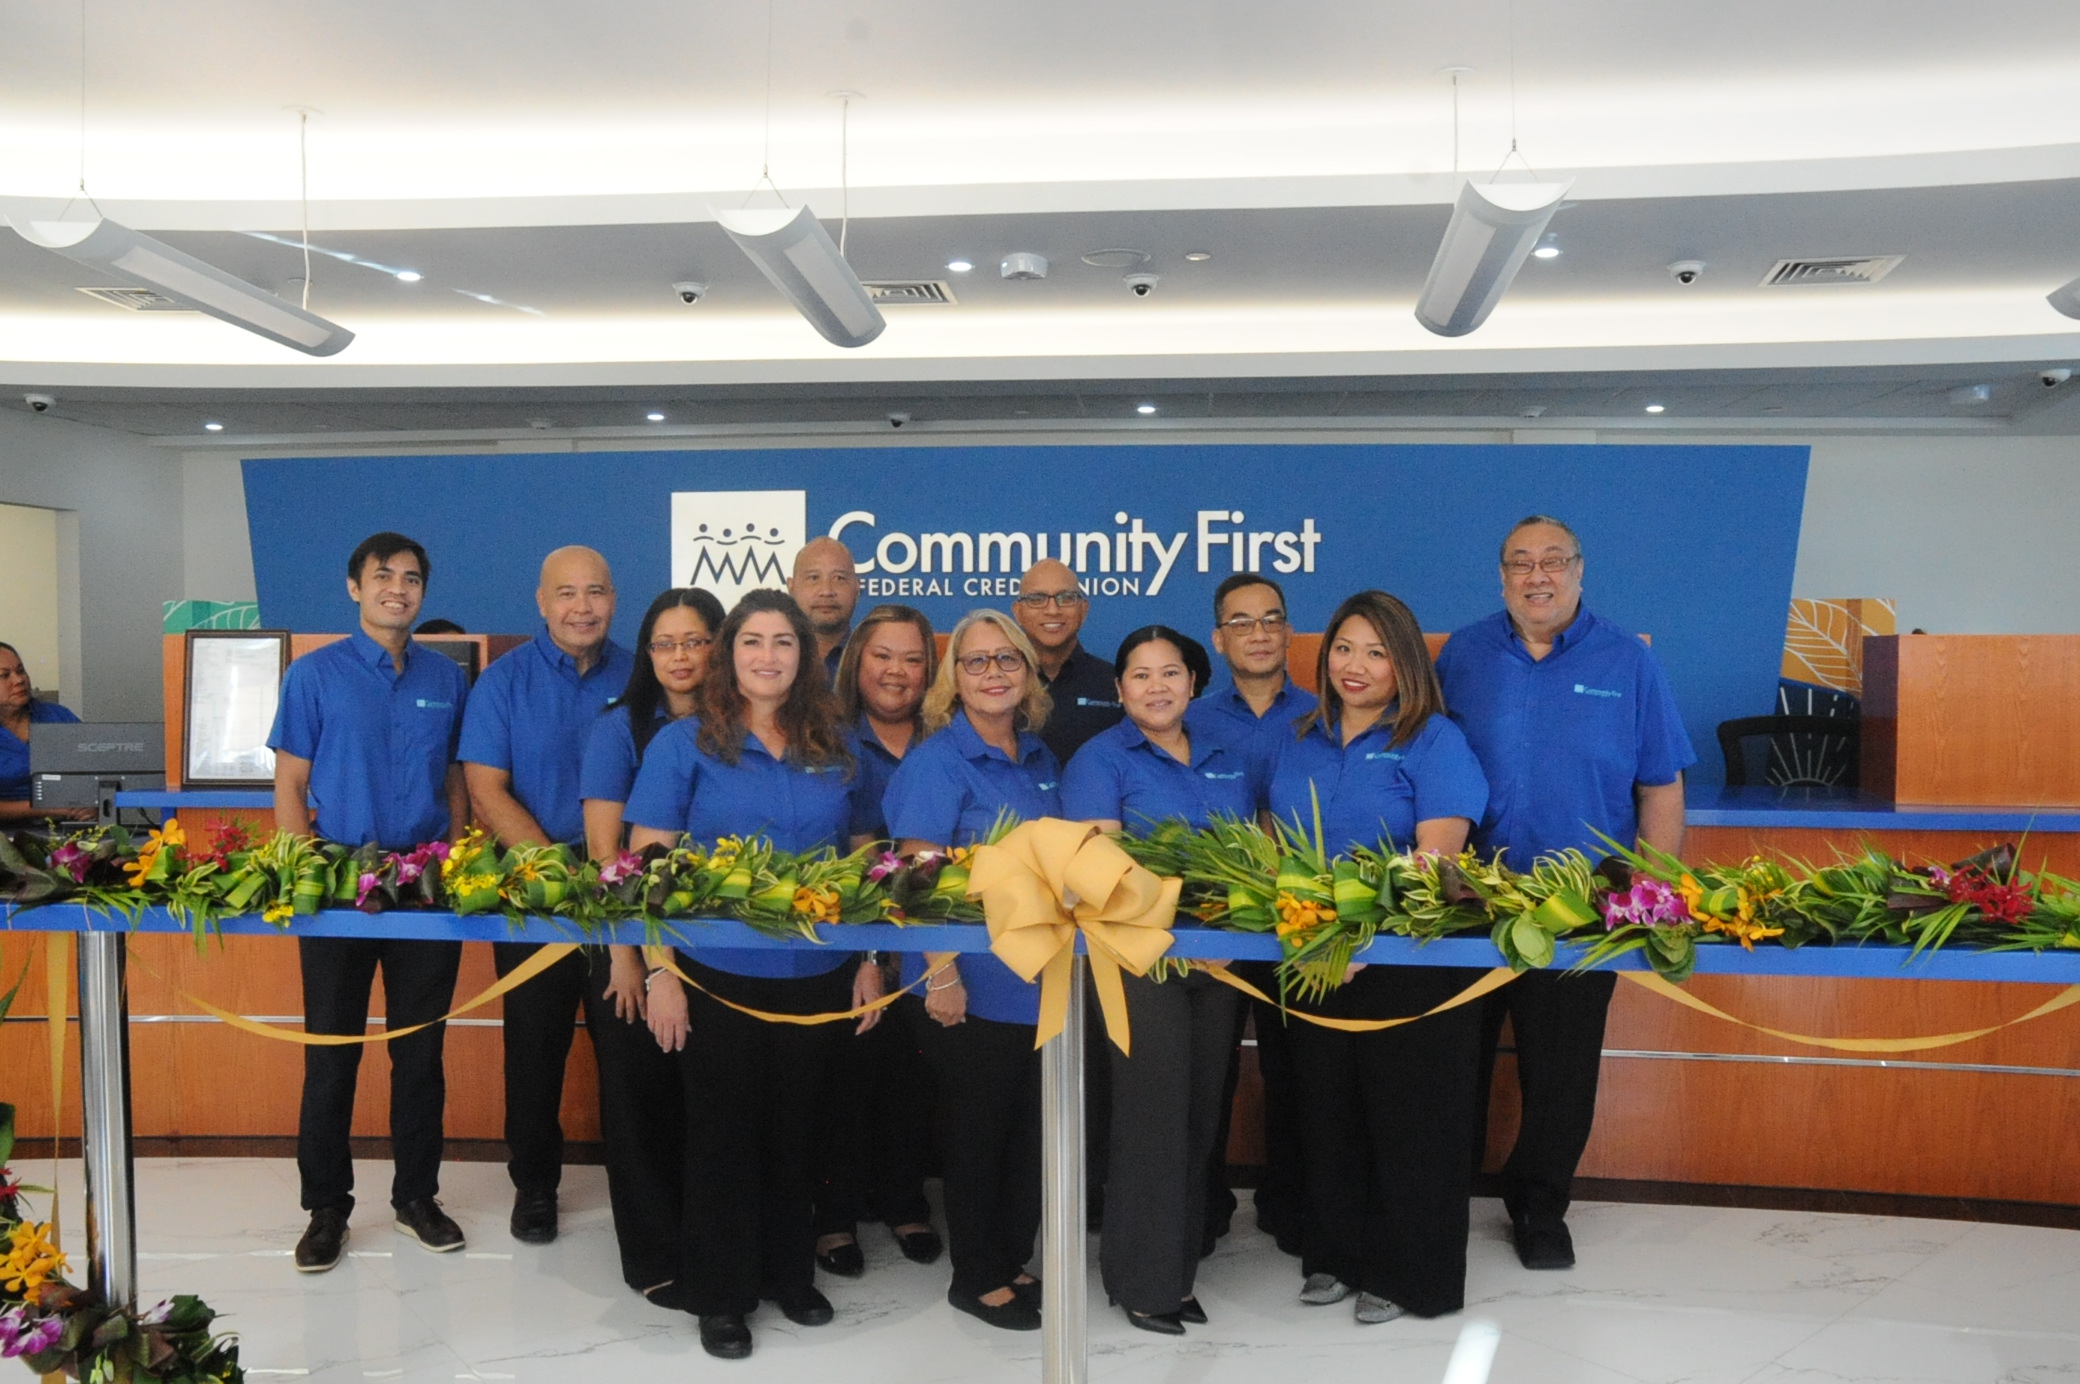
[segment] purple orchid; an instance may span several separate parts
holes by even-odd
[[[12,1307],[0,1313],[0,1358],[14,1358],[46,1351],[57,1342],[63,1331],[64,1320],[57,1316],[33,1318],[21,1307]]]
[[[68,840],[54,850],[49,858],[51,866],[63,872],[76,883],[83,883],[92,864],[91,855],[76,842]]]
[[[615,858],[600,868],[599,877],[601,883],[611,886],[620,884],[643,875],[644,865],[642,858],[636,854],[624,851],[617,854]]]
[[[1666,883],[1646,875],[1636,875],[1632,889],[1612,892],[1604,897],[1603,904],[1607,931],[1626,925],[1653,926],[1684,921],[1687,912],[1679,896]]]
[[[379,874],[372,872],[364,872],[359,877],[357,884],[356,907],[366,909],[370,895],[379,885]]]
[[[397,863],[399,883],[407,885],[415,882],[423,872],[426,862],[422,855],[423,848],[405,856],[392,856]]]
[[[903,864],[901,857],[893,852],[884,851],[878,854],[873,863],[866,871],[865,877],[868,882],[878,883],[886,879],[901,869]]]

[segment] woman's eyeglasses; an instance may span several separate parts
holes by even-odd
[[[689,653],[697,655],[714,644],[713,638],[695,636],[676,641],[665,638],[654,639],[646,646],[652,655],[667,656],[678,650],[684,650]]]
[[[1025,663],[1024,656],[1014,649],[1005,649],[992,654],[976,654],[963,657],[957,660],[957,667],[971,676],[979,676],[987,672],[994,665],[999,671],[1010,672],[1023,667]]]

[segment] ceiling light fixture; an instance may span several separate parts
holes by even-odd
[[[407,269],[398,271],[394,276],[400,281],[408,283],[420,282],[423,276],[417,271]]]
[[[2054,309],[2070,318],[2080,319],[2080,279],[2076,279],[2055,290],[2047,296],[2047,300]]]
[[[205,431],[213,433],[224,431],[224,424],[218,421],[211,420],[204,422],[203,427]]]
[[[879,336],[887,324],[862,284],[807,205],[799,208],[714,210],[715,219],[767,278],[825,339],[842,348],[865,346]]]
[[[1464,184],[1416,306],[1417,321],[1434,333],[1449,337],[1464,336],[1482,326],[1532,251],[1572,183]]]
[[[1156,404],[1144,402],[1138,405],[1136,409],[1137,413],[1145,416],[1149,415],[1153,415],[1158,412]]]
[[[182,304],[315,357],[335,355],[355,338],[352,332],[192,256],[104,217],[88,221],[23,221],[10,223],[23,239],[94,269],[113,272],[157,291]]]
[[[1003,279],[1027,281],[1045,279],[1048,275],[1050,266],[1047,258],[1040,254],[1028,252],[1014,252],[1006,256],[1000,263],[1000,275]]]
[[[1532,257],[1544,260],[1550,260],[1559,257],[1562,252],[1559,246],[1555,244],[1553,235],[1549,232],[1541,241],[1532,252]]]
[[[971,261],[957,258],[948,262],[945,266],[949,272],[966,273],[972,271],[974,266]]]
[[[646,414],[647,421],[655,423],[665,421],[666,415],[661,412],[653,411]]]
[[[1192,250],[1184,253],[1183,257],[1186,261],[1196,263],[1206,262],[1212,258],[1211,252],[1204,250]]]
[[[1659,414],[1665,412],[1665,405],[1658,403],[1650,403],[1645,406],[1645,412],[1649,414]]]

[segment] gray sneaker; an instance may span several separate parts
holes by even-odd
[[[1360,1292],[1357,1296],[1354,1315],[1357,1323],[1363,1325],[1384,1323],[1405,1315],[1405,1309],[1389,1300],[1368,1292]]]
[[[1308,1276],[1299,1295],[1302,1303],[1308,1305],[1330,1305],[1343,1300],[1351,1294],[1351,1288],[1329,1273],[1317,1273]]]

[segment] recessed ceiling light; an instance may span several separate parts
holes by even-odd
[[[224,425],[218,421],[210,420],[212,421],[206,421],[203,425],[204,430],[208,432],[220,432],[224,429]]]
[[[1130,248],[1112,248],[1090,251],[1081,256],[1083,262],[1093,267],[1107,268],[1132,269],[1150,260],[1148,252]]]
[[[957,258],[948,262],[946,267],[950,272],[961,273],[970,272],[974,267],[972,262],[966,259]]]
[[[1198,263],[1210,260],[1212,256],[1211,251],[1201,250],[1186,251],[1183,258],[1190,262]]]
[[[423,276],[417,271],[408,270],[399,270],[395,276],[399,281],[413,283],[421,281]]]
[[[665,421],[666,415],[661,412],[653,411],[646,414],[647,421],[654,422],[660,422]]]
[[[1658,403],[1651,403],[1645,406],[1645,412],[1652,414],[1659,414],[1665,411],[1665,405]]]
[[[1543,260],[1548,260],[1559,257],[1561,253],[1560,247],[1548,244],[1539,246],[1532,251],[1533,257]]]
[[[1143,416],[1156,414],[1157,410],[1157,406],[1152,403],[1145,402],[1138,405],[1136,411]]]

